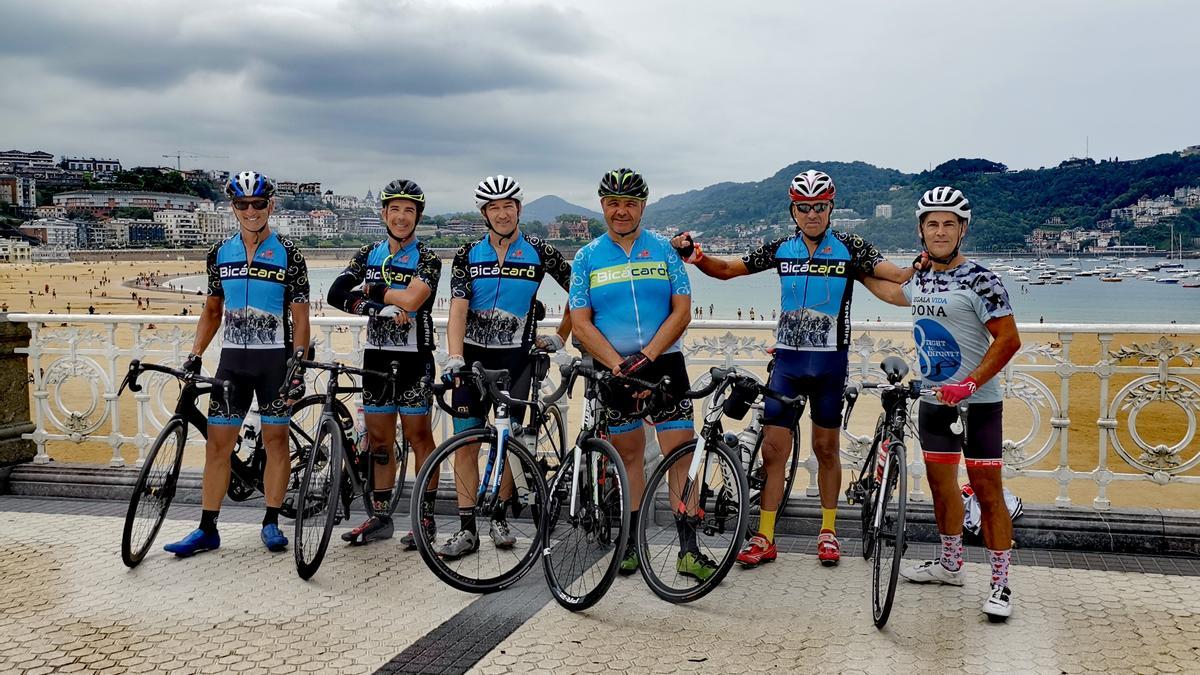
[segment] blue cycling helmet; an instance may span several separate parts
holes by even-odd
[[[243,171],[230,178],[225,187],[225,193],[231,199],[241,197],[253,197],[272,198],[275,193],[275,184],[264,175],[254,171]]]

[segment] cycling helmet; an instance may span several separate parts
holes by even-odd
[[[649,193],[648,186],[642,176],[637,172],[628,168],[620,168],[608,172],[601,178],[598,194],[601,198],[608,197],[630,197],[641,200],[647,200]]]
[[[953,213],[969,223],[971,218],[971,207],[969,201],[961,191],[955,188],[947,186],[939,186],[931,189],[924,193],[917,204],[916,215],[919,220],[926,213],[938,211],[945,211]]]
[[[800,202],[833,200],[837,192],[832,178],[823,172],[813,170],[809,170],[796,175],[792,180],[789,189],[789,195],[792,202]]]
[[[264,175],[254,171],[243,171],[230,178],[225,186],[225,194],[231,199],[241,197],[253,197],[272,198],[275,193],[275,184]]]
[[[420,186],[413,181],[406,179],[398,179],[391,182],[381,190],[380,195],[381,204],[386,205],[388,201],[395,199],[404,199],[414,202],[417,207],[418,219],[423,212],[425,205],[425,196]]]
[[[512,177],[501,175],[487,177],[478,183],[475,193],[475,201],[478,208],[483,209],[487,203],[503,199],[512,199],[520,204],[523,199],[522,191],[519,183]]]

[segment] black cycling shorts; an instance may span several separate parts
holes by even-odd
[[[285,425],[289,423],[291,410],[279,393],[286,377],[289,348],[249,349],[233,346],[222,349],[220,361],[214,377],[228,381],[233,385],[232,397],[214,391],[210,398],[208,422],[214,425],[241,426],[253,400],[256,399],[262,424]]]
[[[691,387],[683,354],[679,352],[665,353],[633,375],[638,379],[652,383],[660,381],[663,376],[670,376],[671,382],[665,393],[664,406],[650,416],[640,413],[647,402],[632,397],[632,391],[616,387],[600,398],[604,406],[605,421],[611,434],[619,434],[634,431],[642,425],[644,419],[650,421],[658,431],[693,428],[693,400],[681,396]]]
[[[531,369],[532,359],[528,348],[519,347],[511,348],[486,348],[466,343],[463,355],[467,368],[478,362],[487,370],[504,370],[510,373],[509,393],[513,398],[528,400],[531,386]],[[484,403],[475,387],[465,383],[455,389],[451,397],[452,406],[457,410],[464,411],[470,416],[466,419],[455,417],[454,424],[455,434],[468,429],[481,427],[490,411],[488,405]],[[509,417],[513,424],[521,424],[524,416],[524,406],[509,406]]]
[[[961,435],[954,433],[950,427],[958,417],[958,407],[921,401],[918,415],[918,433],[925,461],[929,463],[958,464],[960,456],[965,455],[965,462],[968,467],[1003,467],[1003,431],[1002,426],[1003,402],[969,404],[966,423],[967,444],[964,450]]]
[[[363,369],[385,373],[389,372],[391,361],[399,364],[398,376],[393,386],[388,380],[370,375],[363,375],[363,405],[365,414],[427,415],[431,408],[431,393],[422,383],[425,377],[433,377],[435,368],[432,354],[427,352],[410,352],[375,349],[364,349]]]

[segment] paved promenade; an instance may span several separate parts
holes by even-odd
[[[119,540],[125,504],[7,497],[0,502],[0,673],[134,672],[247,673],[320,672],[741,672],[745,671],[902,673],[909,672],[1165,673],[1200,672],[1200,561],[1019,550],[1013,576],[1017,612],[1006,625],[989,625],[980,612],[987,570],[973,549],[965,588],[901,586],[889,626],[880,633],[869,622],[868,568],[859,556],[846,555],[837,569],[820,568],[806,538],[788,541],[778,563],[750,571],[735,569],[720,589],[692,606],[672,606],[656,599],[637,576],[619,579],[605,599],[587,613],[571,614],[552,602],[538,567],[515,588],[485,597],[461,593],[440,584],[414,553],[404,553],[395,541],[350,550],[333,544],[323,567],[310,583],[297,579],[290,554],[267,555],[257,538],[259,509],[227,508],[222,513],[223,548],[185,561],[155,551],[134,571],[120,563]],[[195,507],[179,506],[158,536],[161,544],[194,528]],[[928,553],[926,546],[912,546],[912,557]]]

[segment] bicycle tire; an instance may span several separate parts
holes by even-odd
[[[312,577],[319,568],[326,553],[333,528],[338,516],[340,503],[338,499],[345,459],[345,454],[342,444],[342,431],[337,423],[330,417],[321,421],[313,444],[306,450],[305,467],[298,495],[293,548],[298,576],[306,580]]]
[[[558,515],[557,528],[553,531],[546,525],[547,538],[542,559],[545,576],[553,596],[560,605],[572,611],[581,611],[595,605],[607,592],[617,575],[628,534],[631,512],[628,478],[619,455],[609,442],[589,437],[581,444],[578,478],[575,471],[573,449],[556,475],[549,491],[552,503],[559,494],[569,500],[573,485],[576,496],[575,516],[570,516],[571,504],[556,503],[547,511]],[[604,568],[599,574],[594,574],[598,565]],[[599,504],[593,497],[600,495]],[[609,561],[602,562],[606,554]],[[601,472],[594,471],[594,464]]]
[[[788,462],[784,480],[784,489],[780,503],[776,510],[779,513],[783,512],[789,502],[799,463],[800,451],[800,439],[799,428],[793,430],[792,437],[792,447]],[[760,431],[756,443],[756,447],[751,457],[749,467],[742,467],[746,470],[749,489],[749,501],[752,506],[758,506],[761,512],[761,489],[755,489],[755,483],[760,484],[766,480],[765,474],[752,481],[750,471],[762,470],[759,461],[761,456],[762,440],[762,432]],[[751,536],[750,531],[747,536]]]
[[[324,405],[324,396],[320,394],[310,394],[292,406],[288,432],[290,471],[284,500],[279,513],[286,518],[295,520],[297,516],[296,504],[299,503],[299,489],[306,466],[307,448],[312,447],[319,424]],[[314,425],[311,433],[304,428],[305,410],[312,409],[315,414]],[[337,415],[345,414],[345,419],[349,419],[349,413],[342,401],[337,400],[334,405],[340,407]],[[258,439],[261,447],[261,433]]]
[[[705,596],[720,584],[734,564],[749,523],[748,485],[739,457],[721,441],[705,442],[706,457],[701,460],[701,469],[693,486],[699,486],[697,507],[702,519],[694,530],[698,541],[701,532],[710,537],[717,535],[712,543],[696,544],[704,556],[721,551],[719,557],[713,559],[717,568],[708,578],[694,583],[690,580],[695,578],[680,574],[672,562],[680,557],[674,549],[678,547],[678,540],[655,533],[655,542],[650,541],[648,528],[657,527],[652,516],[657,508],[665,505],[668,513],[674,514],[675,504],[682,503],[683,495],[670,495],[667,478],[669,470],[678,462],[685,461],[698,445],[698,439],[692,439],[673,450],[660,462],[647,481],[641,504],[637,538],[640,572],[652,591],[662,599],[676,604],[692,602]],[[667,552],[658,556],[649,548],[653,544]],[[719,486],[709,483],[721,476]],[[731,475],[737,485],[727,484]],[[684,585],[674,587],[670,582],[676,582]]]
[[[882,451],[882,421],[864,461],[859,478],[859,484],[863,490],[863,495],[860,507],[860,525],[862,536],[862,556],[864,560],[871,560],[875,546],[876,529],[874,525],[874,517],[879,489],[879,485],[875,479],[876,466],[878,453]]]
[[[392,498],[386,515],[390,518],[394,516],[398,506],[405,498],[405,488],[407,484],[407,471],[411,447],[402,433],[398,432],[394,447],[397,470],[392,492]]]
[[[526,483],[528,493],[514,496],[522,511],[526,500],[530,501],[531,513],[527,520],[514,512],[510,525],[517,521],[519,536],[517,545],[510,549],[491,548],[485,551],[481,544],[475,552],[450,560],[440,557],[435,550],[435,543],[424,536],[415,536],[418,553],[425,564],[440,580],[456,589],[473,593],[489,593],[503,589],[520,579],[531,569],[540,554],[544,538],[545,518],[543,506],[547,501],[547,491],[543,477],[532,454],[516,438],[509,438],[507,463],[515,472],[520,471]],[[432,477],[439,477],[437,496],[433,502],[433,512],[426,515],[423,491],[414,491],[410,501],[411,530],[415,533],[422,533],[421,519],[427,515],[443,525],[454,523],[453,531],[458,531],[458,509],[456,480],[447,487],[440,482],[444,463],[451,476],[455,475],[450,461],[458,450],[477,443],[481,444],[477,452],[485,453],[496,440],[496,431],[491,426],[469,430],[455,435],[440,444],[426,460],[417,475],[416,485],[428,485]],[[483,571],[482,560],[496,561],[491,570]],[[512,565],[505,565],[502,560],[512,559]],[[443,504],[442,514],[438,513],[438,503]],[[477,527],[486,523],[477,519]],[[473,565],[475,574],[470,574]]]
[[[897,581],[906,539],[906,514],[907,486],[904,444],[892,438],[884,477],[879,495],[878,513],[876,517],[880,530],[875,538],[872,568],[872,600],[873,620],[876,627],[881,630],[887,622],[893,606]],[[895,509],[888,508],[895,494]],[[884,568],[885,561],[890,564],[885,573]],[[886,580],[886,587],[881,588],[881,583]],[[886,550],[890,542],[892,551]],[[888,515],[890,511],[894,511],[894,515]]]
[[[187,434],[187,424],[181,417],[172,417],[158,435],[145,459],[131,495],[122,533],[121,553],[124,564],[130,568],[136,567],[144,558],[160,529],[173,498],[178,481]],[[144,505],[151,508],[143,509]]]

